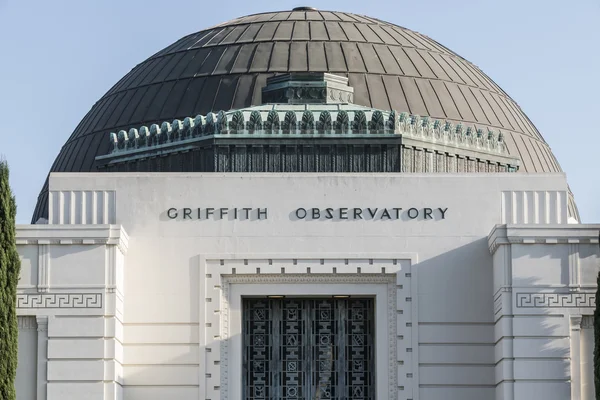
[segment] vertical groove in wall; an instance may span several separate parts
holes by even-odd
[[[503,191],[501,197],[501,219],[503,224],[562,224],[567,223],[567,195],[565,191]]]
[[[49,215],[48,224],[116,224],[116,195],[115,191],[52,191],[49,195]]]

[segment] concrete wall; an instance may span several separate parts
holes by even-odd
[[[539,397],[547,398],[594,399],[593,390],[589,382],[593,367],[590,361],[593,351],[591,323],[595,302],[596,278],[599,268],[597,239],[599,226],[572,225],[559,230],[556,226],[503,225],[495,228],[490,235],[490,250],[494,254],[495,322],[495,351],[497,399],[526,399]],[[587,323],[581,324],[584,317]]]
[[[20,312],[48,315],[48,399],[88,397],[138,399],[238,398],[227,390],[227,356],[219,344],[231,321],[223,316],[229,308],[223,288],[241,283],[213,280],[229,274],[255,280],[266,274],[276,274],[281,281],[257,282],[272,291],[290,276],[321,274],[330,280],[314,284],[337,284],[351,292],[355,286],[335,276],[344,270],[358,279],[368,271],[395,275],[395,285],[386,296],[397,300],[388,308],[396,323],[389,330],[390,370],[389,387],[398,399],[494,399],[506,391],[498,376],[498,334],[495,295],[503,285],[496,275],[504,277],[506,273],[495,266],[515,257],[502,251],[489,252],[488,234],[497,223],[566,224],[566,183],[563,175],[495,174],[491,175],[325,174],[55,174],[50,179],[50,221],[56,225],[20,229],[23,270],[21,292],[26,293],[65,293],[70,292],[102,293],[103,306],[52,310],[42,307]],[[516,249],[517,281],[532,277],[564,286],[567,260],[560,250]],[[339,208],[403,208],[398,219],[339,219]],[[546,342],[514,343],[529,352],[537,346],[564,348],[565,328],[561,323]],[[593,249],[582,246],[579,279],[589,279],[597,268]],[[268,217],[234,218],[231,211],[221,220],[220,208],[268,208]],[[334,209],[338,217],[318,220],[297,219],[295,209]],[[215,217],[185,220],[183,208],[216,208]],[[559,381],[554,393],[564,393],[563,354],[547,373]],[[556,321],[551,316],[522,318],[521,323],[547,329]],[[536,364],[515,362],[515,371],[536,371]],[[111,226],[101,223],[118,223],[124,232],[119,237]],[[421,212],[414,220],[406,212],[412,206]],[[169,208],[178,209],[179,217],[170,220]],[[45,229],[47,238],[40,241],[35,232]],[[425,218],[424,208],[431,208],[433,219]],[[125,231],[128,236],[126,247],[121,244]]]
[[[122,359],[122,331],[120,319],[122,312],[122,287],[118,277],[122,272],[123,254],[126,250],[126,235],[119,227],[103,225],[88,226],[60,225],[19,226],[17,240],[22,262],[22,269],[17,298],[17,307],[21,319],[35,323],[38,330],[21,332],[20,343],[20,363],[17,385],[18,396],[35,399],[121,399],[122,370],[120,366]]]

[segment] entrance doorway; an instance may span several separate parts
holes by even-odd
[[[375,400],[374,351],[374,298],[286,298],[273,296],[269,298],[243,298],[243,349],[243,399],[248,400],[328,399],[345,400]]]

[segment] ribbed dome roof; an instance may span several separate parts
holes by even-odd
[[[239,18],[184,37],[136,66],[101,98],[83,119],[62,148],[52,167],[51,172],[95,171],[95,157],[110,152],[109,132],[221,110],[246,107],[261,104],[261,89],[270,75],[295,71],[326,72],[347,76],[354,91],[354,104],[443,119],[484,130],[491,128],[502,131],[510,153],[521,160],[521,172],[553,172],[561,170],[549,147],[533,124],[509,96],[477,67],[435,41],[414,31],[372,18],[347,13],[312,10],[307,7],[300,10],[259,14]],[[47,216],[47,182],[39,196],[33,220]]]

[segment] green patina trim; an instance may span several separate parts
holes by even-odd
[[[475,151],[510,158],[502,134],[498,131],[475,129],[446,121],[435,120],[428,117],[375,109],[351,104],[305,104],[301,105],[281,104],[272,104],[207,114],[159,124],[124,130],[109,135],[113,147],[112,154],[121,154],[140,149],[146,149],[171,143],[175,144],[212,135],[227,135],[233,137],[292,137],[299,136],[305,138],[332,135],[336,137],[360,135],[402,135],[406,138],[436,145]]]

